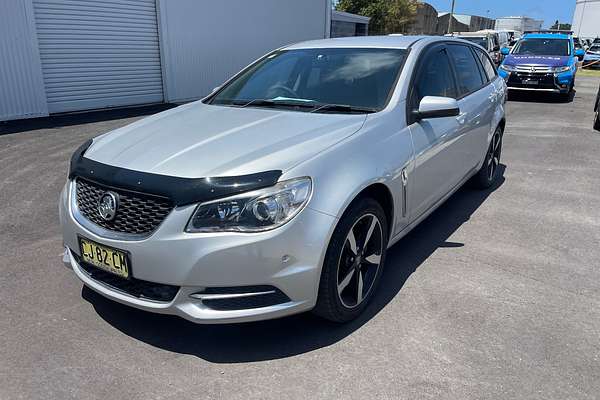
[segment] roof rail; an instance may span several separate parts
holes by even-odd
[[[524,34],[560,34],[573,35],[574,33],[573,31],[569,30],[548,29],[546,30],[533,30],[525,31]]]

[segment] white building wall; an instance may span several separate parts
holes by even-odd
[[[542,27],[543,21],[527,17],[505,17],[496,19],[495,30],[511,30],[523,32],[528,31],[540,30]]]
[[[582,38],[593,38],[600,37],[600,0],[577,0],[576,7],[573,20],[572,29],[576,35]]]
[[[193,0],[158,0],[159,25],[163,74],[166,101],[179,102],[197,99],[209,94],[214,87],[219,85],[254,60],[272,50],[288,44],[311,39],[321,39],[329,36],[331,9],[330,0],[262,0],[258,1],[236,0],[203,1]]]
[[[48,114],[37,41],[33,17],[33,8],[30,0],[0,0],[0,121],[13,119],[43,116]]]

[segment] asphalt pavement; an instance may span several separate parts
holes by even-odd
[[[178,318],[151,314],[111,302],[87,289],[61,262],[62,245],[57,213],[58,194],[65,181],[70,154],[87,139],[132,122],[161,108],[133,109],[0,124],[0,399],[10,399],[182,399],[544,399],[599,399],[600,386],[600,132],[592,131],[593,103],[600,79],[579,77],[575,98],[569,103],[539,95],[515,96],[508,104],[508,122],[504,139],[503,177],[493,190],[481,192],[463,188],[419,227],[391,249],[379,293],[362,318],[347,325],[334,325],[307,314],[267,322],[224,326],[198,326]]]

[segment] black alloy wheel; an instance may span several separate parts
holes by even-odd
[[[502,151],[503,135],[503,131],[501,127],[498,127],[495,132],[486,153],[484,162],[481,168],[473,178],[472,181],[475,186],[480,189],[486,189],[492,186],[498,177],[500,168],[500,163]]]
[[[375,293],[385,262],[388,240],[388,224],[386,215],[379,202],[371,198],[366,197],[357,199],[351,204],[338,223],[331,238],[325,257],[319,287],[317,302],[313,312],[326,319],[336,322],[346,322],[357,318],[365,308]]]
[[[373,214],[366,214],[358,219],[348,233],[346,240],[339,258],[337,274],[337,291],[339,299],[343,306],[350,309],[359,306],[369,295],[379,271],[383,250],[383,233],[379,219]]]

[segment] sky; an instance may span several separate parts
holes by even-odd
[[[487,16],[489,11],[489,17],[496,18],[507,16],[526,16],[544,20],[544,27],[547,28],[554,24],[557,19],[562,22],[571,23],[575,7],[575,0],[467,0],[456,0],[455,12],[459,14],[465,14]],[[451,7],[452,0],[424,0],[436,8],[438,12],[449,12]]]

